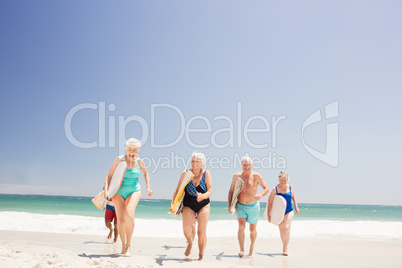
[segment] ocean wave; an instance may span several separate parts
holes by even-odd
[[[104,219],[100,217],[95,217],[59,214],[55,215],[20,212],[4,211],[0,213],[0,230],[5,230],[58,233],[100,235],[106,235],[108,231],[104,224]],[[292,237],[309,238],[317,238],[328,237],[335,238],[339,237],[402,240],[402,222],[370,221],[353,221],[311,220],[293,220],[291,233]],[[181,221],[172,219],[140,219],[136,218],[136,224],[134,236],[141,237],[183,237]],[[237,236],[237,231],[238,225],[237,220],[210,220],[208,224],[207,233],[208,237],[228,237]],[[269,223],[265,220],[260,220],[257,227],[259,237],[279,238],[279,231],[277,227]]]

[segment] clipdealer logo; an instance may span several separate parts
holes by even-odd
[[[79,148],[87,149],[92,148],[115,148],[117,143],[120,155],[125,153],[126,129],[129,124],[136,124],[141,130],[141,134],[137,137],[143,145],[149,142],[151,148],[156,149],[172,148],[184,139],[193,149],[203,149],[212,147],[217,149],[232,148],[240,148],[244,145],[254,149],[263,149],[267,151],[267,156],[252,159],[255,164],[261,163],[261,167],[286,169],[286,158],[268,150],[277,147],[277,132],[281,122],[287,119],[286,115],[266,117],[262,115],[255,115],[247,118],[243,118],[241,101],[237,103],[236,116],[232,118],[226,115],[217,115],[211,120],[202,115],[196,115],[186,119],[185,115],[180,108],[172,104],[160,103],[150,105],[150,124],[142,116],[134,114],[126,117],[122,115],[114,115],[110,113],[116,111],[116,105],[110,104],[106,106],[106,102],[101,101],[97,104],[93,103],[82,103],[71,108],[66,115],[64,125],[65,136],[71,144]],[[326,148],[324,154],[308,145],[305,140],[305,130],[310,126],[324,120],[320,108],[303,121],[301,132],[301,138],[304,149],[314,157],[324,163],[333,167],[338,166],[339,159],[338,122],[331,122],[326,125]],[[97,112],[98,134],[97,140],[86,142],[80,141],[74,134],[72,127],[74,118],[79,117],[82,110],[93,110]],[[166,112],[176,113],[176,123],[179,124],[179,134],[173,140],[163,143],[156,143],[156,118],[166,116]],[[188,160],[185,156],[173,155],[169,157],[159,157],[159,159],[143,158],[150,166],[165,168],[177,168],[178,163],[183,163],[184,167]],[[211,157],[209,162],[219,168],[229,168],[228,163],[236,164],[236,159],[240,157],[235,154],[232,160],[226,156],[222,157]],[[325,106],[325,120],[333,119],[338,117],[338,100]],[[194,133],[209,135],[208,142],[201,144],[190,137]],[[229,127],[213,129],[213,124],[219,121]],[[226,135],[227,139],[224,143],[218,143],[217,135]],[[264,134],[264,139],[255,140],[251,134]],[[201,128],[194,128],[195,122],[202,122],[205,127]],[[258,122],[261,127],[257,128],[250,127],[253,122]]]
[[[339,163],[339,122],[333,122],[326,124],[325,147],[325,152],[320,152],[316,150],[311,147],[305,142],[305,138],[304,133],[306,128],[316,123],[324,121],[320,108],[318,110],[311,114],[303,123],[301,131],[301,135],[303,147],[314,157],[319,160],[333,167],[337,167]],[[339,104],[338,100],[328,104],[324,108],[325,120],[329,120],[334,118],[338,118],[339,114]]]
[[[116,126],[117,128],[117,143],[119,147],[119,152],[124,153],[124,144],[126,140],[126,127],[131,122],[139,124],[141,128],[141,134],[138,138],[144,146],[150,138],[150,147],[158,149],[170,148],[176,145],[184,139],[192,147],[196,149],[202,149],[213,147],[218,149],[227,148],[241,148],[243,143],[250,147],[255,149],[276,148],[277,144],[277,131],[279,123],[287,118],[283,115],[277,117],[272,115],[270,119],[260,115],[254,115],[246,119],[244,124],[241,101],[237,103],[237,112],[235,120],[228,116],[224,115],[220,115],[216,116],[211,120],[202,115],[196,115],[191,117],[186,120],[184,113],[175,105],[163,103],[157,104],[151,104],[150,118],[150,124],[141,116],[137,115],[133,115],[126,117],[122,116],[110,115],[106,118],[107,109],[110,113],[116,110],[115,104],[109,104],[106,110],[106,102],[99,102],[99,104],[89,103],[78,104],[69,110],[65,118],[64,126],[65,134],[70,143],[79,148],[88,149],[97,147],[102,148],[106,147],[106,137],[108,132],[108,143],[107,147],[112,148],[116,147]],[[83,142],[77,139],[73,132],[72,125],[73,119],[78,115],[81,110],[98,110],[98,140],[90,142]],[[157,111],[162,118],[167,109],[177,114],[179,118],[179,125],[180,133],[174,140],[163,144],[156,142],[155,124]],[[271,136],[270,142],[258,143],[249,135],[253,133],[265,133]],[[210,135],[209,142],[201,144],[191,138],[191,133],[201,133]],[[213,131],[211,126],[218,121],[227,123],[228,127],[220,128]],[[217,142],[217,135],[227,133],[229,137],[226,142],[222,144]],[[207,126],[204,128],[194,128],[193,122],[202,122]],[[253,128],[249,125],[258,121],[264,126],[260,128]],[[105,129],[108,124],[108,130]]]

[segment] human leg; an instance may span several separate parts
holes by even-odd
[[[195,234],[195,223],[196,225],[195,213],[192,209],[188,207],[184,207],[183,210],[182,216],[183,232],[185,237],[187,241],[187,247],[185,251],[185,255],[188,256],[190,255],[192,247],[192,244],[194,240]]]
[[[257,224],[259,216],[260,209],[260,205],[258,201],[252,204],[248,205],[245,209],[247,213],[247,223],[249,223],[250,227],[250,238],[251,242],[250,247],[249,256],[252,256],[254,249],[255,242],[257,237]]]
[[[109,230],[109,235],[108,233],[107,238],[108,240],[112,238],[113,230],[111,221],[109,221],[105,220],[105,225]]]
[[[238,218],[239,227],[238,232],[238,239],[240,248],[240,252],[238,253],[239,257],[243,257],[244,255],[244,248],[245,234],[246,222],[246,218]]]
[[[112,222],[114,217],[113,216],[115,213],[116,212],[110,209],[109,210],[109,206],[106,206],[105,215],[104,217],[105,221],[105,226],[109,229],[109,233],[107,237],[108,240],[112,238],[113,231]]]
[[[126,227],[125,218],[126,210],[125,201],[123,197],[118,194],[116,194],[112,199],[113,205],[114,203],[117,219],[117,223],[118,233],[119,233],[122,244],[122,253],[123,255],[126,251]]]
[[[290,239],[290,230],[292,221],[294,217],[294,212],[292,211],[285,215],[283,222],[279,225],[281,239],[283,244],[283,253],[286,257],[288,255],[287,250],[288,252],[288,246]]]
[[[118,235],[117,222],[117,218],[116,211],[114,210],[111,218],[111,222],[114,221],[113,223],[114,225],[113,232],[114,230],[114,243],[118,242],[117,241]]]
[[[197,233],[198,237],[199,255],[199,260],[202,260],[204,255],[204,251],[207,243],[207,237],[206,233],[208,220],[209,218],[210,210],[210,206],[209,204],[205,206],[198,212],[197,223],[198,221],[198,229]]]
[[[118,224],[117,226],[117,221],[114,221],[114,243],[116,243],[118,238],[118,226],[117,228]]]
[[[128,255],[130,254],[131,242],[132,237],[135,225],[135,221],[134,218],[136,206],[137,206],[141,196],[141,192],[134,192],[125,200],[126,206],[125,220],[126,226],[125,225],[126,231],[126,249],[124,253],[124,254]]]
[[[257,223],[253,224],[250,224],[250,238],[251,242],[250,247],[249,256],[251,256],[253,255],[254,247],[257,236]]]

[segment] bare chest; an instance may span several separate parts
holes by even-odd
[[[255,190],[258,186],[257,182],[254,177],[255,176],[251,176],[248,178],[242,178],[244,183],[243,188],[243,190],[247,191],[248,190]]]

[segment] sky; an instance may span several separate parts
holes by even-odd
[[[399,193],[402,183],[400,168],[402,98],[402,22],[400,1],[82,1],[49,1],[2,1],[0,5],[0,193],[94,196],[101,191],[106,174],[116,156],[123,154],[125,140],[133,136],[143,142],[140,156],[148,168],[154,199],[171,199],[182,170],[190,167],[188,161],[194,151],[204,152],[207,158],[206,168],[210,171],[213,183],[211,200],[225,202],[234,173],[241,170],[239,159],[246,154],[253,158],[253,171],[260,173],[271,190],[277,184],[278,171],[287,170],[299,203],[402,205]],[[146,198],[144,178],[141,174],[142,198]]]

